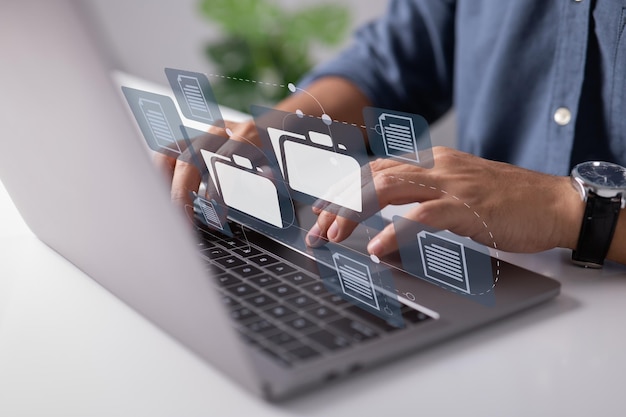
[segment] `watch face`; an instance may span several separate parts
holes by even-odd
[[[601,188],[622,188],[626,187],[626,168],[622,167],[618,165],[606,162],[588,162],[580,164],[576,167],[579,175],[582,178],[587,182]]]

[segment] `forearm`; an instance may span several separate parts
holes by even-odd
[[[281,102],[275,108],[283,111],[294,112],[299,109],[306,115],[320,116],[325,113],[329,115],[333,120],[357,124],[359,126],[364,124],[362,112],[364,107],[371,105],[370,101],[360,89],[354,84],[346,79],[339,77],[324,77],[315,81],[306,88],[306,92],[299,91]]]

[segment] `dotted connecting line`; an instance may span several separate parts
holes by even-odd
[[[254,80],[247,79],[227,76],[216,74],[208,73],[210,74],[205,74],[212,77],[226,79],[230,80],[239,81],[255,84],[266,85],[276,87],[283,88],[287,87],[283,84],[271,83]]]
[[[289,88],[290,91],[294,92],[297,90],[306,91],[298,88],[290,82],[288,85],[275,83],[271,83],[260,81],[228,76],[223,75],[219,74],[209,73],[205,75],[212,77],[231,80],[245,82],[253,84],[265,85],[274,87],[283,88]],[[322,117],[310,115],[307,114],[308,117],[320,119],[325,122],[330,121],[346,125],[350,125],[356,127],[367,129],[367,126],[334,119],[330,119],[329,115],[323,114],[327,117]],[[300,116],[305,115],[300,111],[295,112]],[[316,98],[312,96],[314,99]]]
[[[487,224],[481,217],[477,211],[473,210],[471,206],[465,202],[463,204],[467,209],[471,210],[476,217],[480,220],[490,237],[495,251],[496,263],[496,272],[493,284],[489,289],[480,293],[467,293],[455,290],[448,287],[445,287],[435,282],[429,281],[438,286],[455,293],[463,295],[481,296],[493,291],[500,277],[500,265],[499,252],[494,237]],[[446,191],[438,188],[421,183],[417,183],[417,182],[392,175],[386,175],[387,177],[414,185],[440,192],[445,195],[449,196],[458,201],[462,201],[457,196],[450,194]]]

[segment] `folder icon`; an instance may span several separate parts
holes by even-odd
[[[251,166],[251,162],[247,158],[236,155],[229,157],[211,152],[203,149],[201,153],[209,171],[212,180],[227,206],[278,228],[283,228],[283,223],[278,192],[276,187],[272,180],[260,174]]]
[[[300,134],[274,128],[268,128],[267,130],[283,176],[288,184],[293,190],[330,202],[357,212],[363,212],[361,168],[357,160],[351,156],[334,150],[332,139],[329,135],[313,131],[308,132],[309,138]]]

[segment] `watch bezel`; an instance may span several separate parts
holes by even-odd
[[[586,201],[589,192],[593,192],[597,196],[605,198],[615,198],[621,194],[621,207],[622,209],[626,207],[626,178],[622,186],[612,187],[594,183],[586,179],[580,172],[580,168],[590,166],[594,167],[605,166],[611,166],[619,169],[626,173],[626,168],[623,167],[617,164],[600,161],[588,161],[576,165],[572,170],[571,175],[572,184],[579,193],[581,197],[582,201]]]

